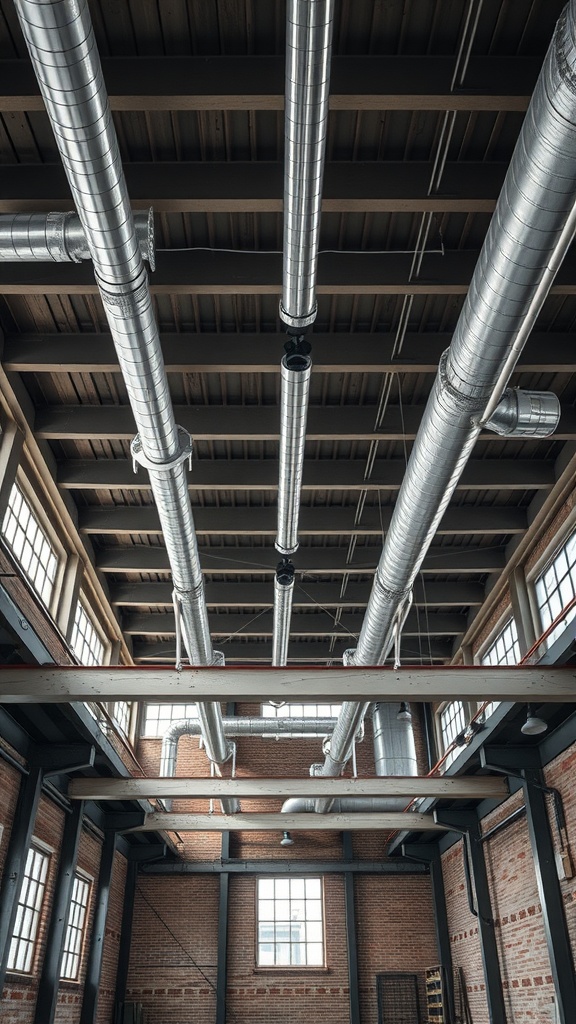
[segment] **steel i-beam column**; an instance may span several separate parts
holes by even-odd
[[[220,874],[219,883],[219,898],[217,944],[216,1012],[216,1024],[226,1024],[227,967],[228,913],[229,883],[229,871],[224,871]],[[230,853],[230,832],[223,832],[221,839],[221,861],[228,861]]]
[[[494,922],[491,905],[489,886],[479,824],[476,814],[472,812],[446,811],[434,813],[435,820],[462,834],[464,843],[468,851],[472,880],[476,896],[476,905],[478,929],[490,1024],[508,1024],[502,986],[502,982]],[[462,856],[466,856],[465,848]]]
[[[344,878],[345,908],[345,915],[349,987],[350,1024],[360,1024],[360,1010],[358,960],[355,903],[355,894],[354,873],[345,871]],[[348,861],[353,861],[352,837],[350,832],[345,831],[342,836],[343,844],[343,860]]]
[[[128,862],[124,896],[120,943],[116,977],[115,1006],[116,1019],[121,1020],[121,1012],[120,1008],[125,999],[129,964],[132,933],[134,904],[138,871],[138,863],[132,860]]]
[[[542,773],[539,769],[522,769],[524,795],[529,833],[549,957],[556,996],[559,1024],[573,1024],[576,1005],[576,975],[561,889],[555,862],[555,852],[551,833]]]
[[[22,779],[19,796],[4,867],[2,888],[0,892],[0,998],[6,975],[10,945],[16,917],[18,902],[21,892],[28,851],[33,832],[41,792],[44,770],[40,767],[32,767],[28,775]]]
[[[106,920],[109,902],[110,888],[116,845],[116,831],[107,831],[102,849],[93,923],[84,988],[84,993],[80,1018],[80,1024],[94,1024],[96,1018],[104,945]]]
[[[51,915],[48,930],[46,949],[38,989],[34,1020],[34,1024],[52,1024],[55,1016],[66,932],[72,896],[83,818],[84,802],[74,803],[71,812],[66,818],[63,835]]]

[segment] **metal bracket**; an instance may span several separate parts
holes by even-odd
[[[133,439],[130,446],[130,450],[133,462],[133,471],[137,474],[139,465],[151,471],[162,472],[169,472],[187,460],[190,472],[192,468],[193,440],[189,432],[181,426],[177,426],[179,441],[179,451],[175,457],[163,463],[154,462],[146,457],[143,452],[141,438],[139,432]]]
[[[95,762],[96,747],[88,743],[77,743],[47,744],[35,744],[29,756],[29,764],[44,768],[44,778],[54,775],[64,775],[75,771],[93,767]]]

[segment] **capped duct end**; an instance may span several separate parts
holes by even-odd
[[[484,425],[488,429],[500,435],[512,437],[525,437],[541,438],[550,436],[557,429],[560,418],[561,410],[559,399],[554,393],[548,392],[526,391],[514,389],[507,389],[491,415]]]
[[[312,365],[309,343],[301,338],[286,343],[286,353],[281,362],[281,406],[277,535],[275,546],[279,553],[286,556],[295,553],[298,547],[298,523],[305,445],[309,387]]]
[[[272,664],[275,667],[282,667],[286,665],[287,661],[295,575],[294,566],[288,559],[283,559],[277,567],[274,585],[274,618]],[[271,702],[273,706],[280,707],[284,702]]]

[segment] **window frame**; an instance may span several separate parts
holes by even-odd
[[[76,616],[78,608],[82,608],[84,613],[102,646],[102,661],[91,664],[85,667],[105,667],[109,662],[109,658],[112,645],[104,630],[100,625],[91,603],[87,596],[85,590],[81,587],[78,597],[70,631],[69,646],[81,665],[86,663],[81,662],[79,657],[72,645],[72,639],[76,625]]]
[[[90,909],[94,878],[80,868],[75,869],[73,879],[73,883],[62,948],[62,959],[59,978],[60,983],[76,985],[81,983],[81,976],[85,949],[87,940]],[[72,925],[70,919],[73,907],[74,885],[77,879],[86,885],[86,901],[84,905],[76,904],[82,906],[83,914],[80,926]],[[73,928],[80,933],[81,937],[78,951],[66,948],[69,932]],[[63,974],[64,967],[67,957],[78,958],[77,974],[73,977]]]
[[[530,608],[536,634],[538,638],[550,627],[543,625],[542,612],[536,590],[536,586],[538,581],[552,565],[560,553],[567,545],[571,537],[576,534],[576,509],[570,513],[560,530],[526,574],[526,579]],[[549,637],[546,641],[541,644],[542,653],[550,647],[554,640]]]
[[[167,729],[176,721],[188,719],[198,720],[197,706],[197,702],[193,701],[185,702],[180,701],[170,702],[165,702],[145,701],[140,706],[140,719],[138,723],[138,735],[139,739],[150,740],[155,740],[162,739]],[[196,708],[196,714],[172,715],[167,722],[163,732],[159,732],[152,734],[146,734],[147,716],[147,710],[149,706],[154,707],[166,707],[171,708],[192,706]],[[160,718],[157,718],[158,724],[160,724]]]
[[[29,936],[24,937],[23,933],[17,934],[16,927],[18,916],[18,909],[9,947],[7,973],[16,975],[23,978],[32,978],[36,973],[40,941],[42,937],[42,915],[47,894],[48,887],[50,883],[54,849],[33,835],[30,841],[27,852],[22,885],[19,896],[17,908],[23,906],[27,909],[32,909],[34,929]],[[22,903],[22,896],[27,879],[37,882],[40,886],[42,891],[39,905],[37,909]],[[26,874],[28,859],[33,850],[40,855],[45,865],[45,874],[41,882]],[[16,947],[14,958],[17,964],[18,956],[18,945],[21,941],[30,946],[30,960],[28,969],[9,965],[12,961],[12,949],[16,941]]]
[[[256,875],[256,883],[254,891],[255,915],[254,953],[255,959],[255,966],[257,971],[279,971],[283,972],[306,971],[327,971],[326,920],[326,907],[324,875],[315,873],[302,875]],[[276,963],[268,964],[260,962],[260,924],[265,922],[260,921],[260,906],[259,887],[261,882],[270,881],[286,881],[290,885],[294,882],[305,882],[316,879],[320,885],[320,894],[322,963],[290,963],[286,964]],[[318,943],[309,942],[305,939],[303,944],[306,949],[309,945]],[[301,943],[292,943],[290,938],[290,957],[292,957],[292,946]],[[273,926],[276,922],[276,915],[270,922]],[[277,900],[275,893],[272,901],[276,904]],[[306,916],[303,923],[308,923]],[[271,945],[276,946],[275,940]],[[289,895],[289,902],[293,897]],[[306,902],[306,894],[303,901]]]
[[[471,719],[478,709],[478,705],[476,702],[457,699],[458,700],[443,701],[437,708],[434,716],[435,720],[436,736],[440,757],[444,757],[446,752],[453,742],[453,739],[445,747],[442,726],[442,714],[449,706],[455,703],[461,703],[464,713],[465,723],[462,731],[466,729]],[[458,755],[456,747],[454,753],[447,760],[443,762],[443,770],[446,770],[451,765]],[[455,736],[460,734],[458,731]]]
[[[12,546],[6,538],[2,529],[10,504],[9,499],[4,514],[0,523],[0,537],[5,548],[18,570],[24,583],[30,590],[36,599],[55,621],[57,616],[61,589],[67,562],[69,555],[54,524],[46,511],[32,482],[23,469],[19,468],[10,489],[10,497],[15,486],[19,489],[25,502],[29,505],[31,512],[46,540],[51,547],[57,560],[56,572],[54,578],[51,595],[48,604],[43,599],[29,577],[21,562],[13,550]]]

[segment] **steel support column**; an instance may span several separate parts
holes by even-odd
[[[128,973],[132,934],[134,904],[138,871],[138,861],[129,859],[127,870],[123,904],[123,909],[119,950],[116,978],[115,999],[115,1020],[122,1021],[122,1005],[125,999]]]
[[[463,835],[464,848],[462,856],[468,855],[471,875],[476,897],[476,912],[490,1024],[508,1024],[502,986],[502,982],[494,922],[492,912],[488,879],[479,823],[476,814],[469,812],[447,811],[435,812],[435,819]]]
[[[33,767],[22,780],[4,867],[2,888],[0,892],[0,998],[6,975],[9,953],[19,899],[22,887],[27,856],[34,827],[41,791],[44,772],[41,767]]]
[[[228,912],[229,886],[229,874],[226,870],[220,874],[219,883],[219,898],[217,944],[216,1010],[216,1024],[226,1024],[227,971]],[[221,857],[223,861],[229,859],[230,839],[230,832],[223,832],[221,839]]]
[[[106,835],[102,849],[91,938],[87,964],[82,1006],[79,1024],[93,1024],[96,1020],[104,944],[106,920],[109,901],[110,888],[116,845],[116,832],[110,830]]]
[[[71,813],[66,818],[61,846],[57,878],[53,898],[52,910],[49,924],[46,948],[38,989],[34,1019],[34,1024],[52,1024],[55,1016],[66,932],[70,908],[83,819],[84,802],[79,802],[78,806],[73,805]]]
[[[419,860],[429,865],[432,890],[435,934],[440,966],[443,970],[448,1008],[448,1016],[445,1024],[452,1024],[455,1020],[454,986],[453,979],[453,968],[443,875],[440,851],[436,844],[403,844],[402,849],[403,855],[412,860]]]
[[[345,872],[344,877],[346,935],[349,987],[350,1024],[360,1024],[359,978],[355,904],[355,893],[354,876],[352,872]],[[343,844],[343,857],[345,861],[352,862],[353,858],[352,836],[350,832],[345,831],[342,836]]]
[[[529,833],[549,957],[556,996],[559,1024],[573,1024],[576,1005],[576,975],[561,889],[555,863],[555,851],[551,833],[542,773],[537,769],[523,769],[524,795]]]

